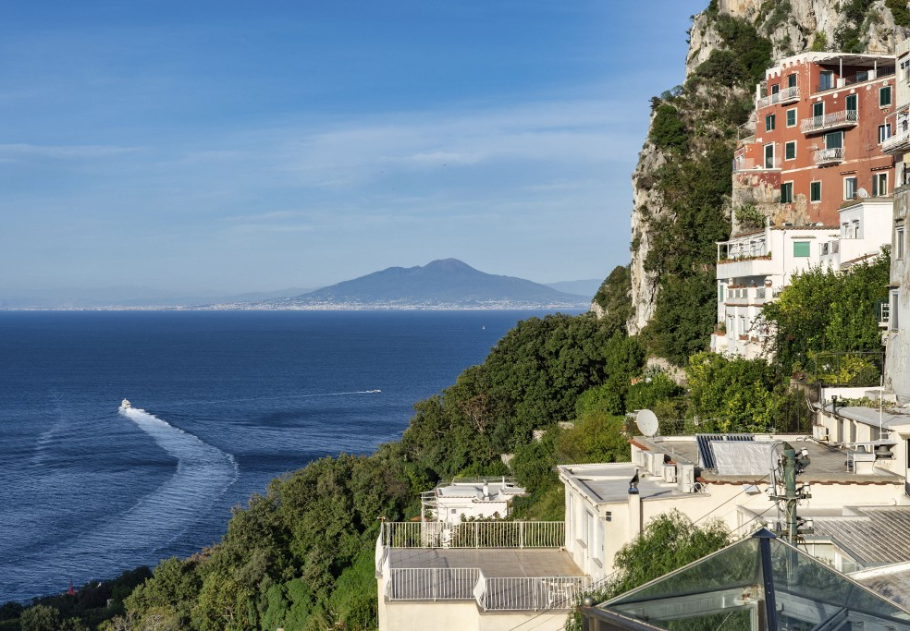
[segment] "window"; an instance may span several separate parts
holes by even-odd
[[[788,86],[789,88],[793,88],[797,87],[797,74],[793,73],[795,74],[792,74],[788,75]]]
[[[810,182],[810,202],[817,203],[821,201],[821,187],[822,185],[820,181]]]
[[[878,140],[879,144],[883,143],[883,142],[891,137],[891,124],[885,124],[878,127]]]
[[[873,196],[879,196],[883,197],[888,195],[888,176],[887,172],[873,173]]]
[[[853,220],[851,223],[851,238],[856,239],[860,239],[860,224],[859,220]]]
[[[845,177],[844,180],[844,200],[852,200],[856,198],[857,194],[857,177]]]
[[[724,285],[719,283],[718,288],[718,302],[723,304],[724,300]]]
[[[779,84],[774,84],[776,85],[771,86],[771,93],[772,95],[780,93],[779,92],[780,87]]]
[[[841,227],[841,236],[845,239],[848,235],[849,227],[849,223],[843,223]]]
[[[823,244],[822,243],[821,255],[826,257],[829,253],[829,243],[827,242]]]
[[[775,129],[775,125],[776,115],[772,114],[766,116],[765,125],[765,131],[772,131]]]
[[[896,229],[895,234],[895,255],[897,260],[902,260],[904,257],[904,228],[905,227],[901,226]]]
[[[837,131],[839,132],[832,132],[825,135],[825,149],[841,149],[843,146],[843,132]]]
[[[829,71],[820,72],[819,91],[831,89],[834,85],[833,76],[833,72]]]
[[[900,63],[901,75],[905,81],[910,82],[910,60],[905,60]]]
[[[796,157],[796,141],[790,141],[785,144],[785,160],[794,160]]]
[[[879,89],[879,101],[880,107],[890,107],[892,103],[892,90],[890,86],[887,86]]]
[[[797,120],[797,112],[796,108],[794,108],[786,111],[786,124],[787,128],[796,126]]]
[[[857,94],[851,94],[846,97],[845,102],[845,109],[849,112],[857,112]]]
[[[899,305],[898,301],[899,295],[898,291],[892,291],[890,295],[889,314],[889,328],[893,331],[898,330],[898,317],[899,313],[898,306]]]
[[[793,241],[793,256],[797,258],[806,258],[810,256],[810,241]]]
[[[813,117],[819,118],[824,116],[824,102],[817,102],[813,104]]]
[[[774,161],[774,143],[765,145],[764,149],[765,161],[765,168],[770,169],[775,168]]]
[[[781,203],[793,203],[793,182],[782,183],[780,191],[781,191]]]

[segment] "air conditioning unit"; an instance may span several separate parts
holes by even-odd
[[[662,452],[653,452],[648,452],[648,459],[647,461],[648,469],[651,475],[659,478],[663,476],[664,456]]]
[[[676,465],[666,464],[663,467],[663,480],[668,483],[676,483],[677,479],[677,470]]]
[[[829,441],[829,430],[827,426],[821,425],[816,425],[813,429],[814,439],[821,441]]]
[[[696,487],[695,476],[695,465],[691,464],[679,464],[677,467],[677,486],[679,491],[683,493],[693,493]]]

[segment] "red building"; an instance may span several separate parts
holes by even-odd
[[[890,196],[894,188],[893,158],[883,153],[881,143],[892,134],[893,118],[885,118],[894,111],[896,98],[894,83],[895,57],[886,55],[826,53],[808,52],[781,60],[766,72],[766,81],[756,87],[756,116],[741,132],[734,164],[734,208],[752,205],[778,225],[787,222],[799,225],[818,223],[837,227],[839,223],[838,210],[844,203],[866,196]]]

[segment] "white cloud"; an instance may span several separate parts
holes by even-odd
[[[7,160],[13,160],[31,157],[38,158],[63,159],[75,159],[100,158],[139,151],[139,147],[125,147],[109,145],[47,145],[25,144],[0,144],[0,158]]]

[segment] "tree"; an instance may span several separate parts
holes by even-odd
[[[712,352],[703,352],[692,356],[686,370],[689,389],[689,414],[700,418],[700,427],[708,431],[729,431],[742,428],[748,431],[764,431],[774,426],[783,393],[782,383],[774,366],[761,359],[751,360],[740,358],[728,359]]]
[[[20,619],[20,624],[22,631],[60,631],[61,625],[60,613],[54,608],[38,604],[25,610]]]

